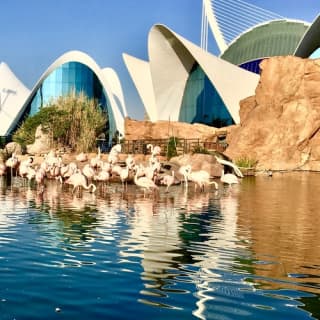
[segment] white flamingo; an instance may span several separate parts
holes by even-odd
[[[83,152],[82,152],[76,156],[76,160],[80,162],[84,162],[88,160],[88,158],[87,154],[86,154]]]
[[[104,189],[106,185],[110,178],[110,172],[102,170],[101,170],[99,173],[92,178],[96,181],[98,181],[102,183],[102,188]]]
[[[25,178],[28,173],[28,169],[29,169],[33,162],[33,157],[29,157],[25,160],[21,161],[20,166],[19,164],[19,169],[18,169],[20,177]]]
[[[37,188],[41,194],[44,192],[44,181],[46,174],[45,170],[41,167],[37,169],[35,175],[35,179],[37,186]]]
[[[190,169],[190,165],[184,165],[180,167],[178,171],[182,176],[183,174],[184,180],[185,187],[188,187],[188,174]]]
[[[234,171],[236,175],[237,176],[241,178],[243,178],[243,175],[241,171],[238,166],[231,162],[224,159],[220,158],[216,156],[215,155],[216,160],[221,164],[224,166],[225,165],[231,167]]]
[[[77,164],[74,162],[70,162],[70,163],[61,167],[60,170],[62,178],[68,178],[74,174],[78,169]]]
[[[221,178],[220,177],[221,182],[222,182],[229,185],[229,187],[233,185],[234,184],[238,184],[239,182],[239,181],[236,175],[235,175],[231,173],[224,174],[224,169],[222,169]]]
[[[242,178],[243,176],[242,172],[241,171],[236,165],[231,162],[220,158],[216,156],[215,155],[216,160],[221,164],[222,164],[222,171],[220,180],[224,183],[229,185],[229,187],[233,185],[234,184],[238,184],[239,182],[237,175]],[[234,169],[234,171],[236,174],[229,173],[225,174],[224,171],[224,165],[228,166]]]
[[[129,175],[129,168],[127,165],[124,169],[123,167],[122,170],[120,172],[120,179],[122,183],[123,189],[125,186],[127,190],[127,182]]]
[[[117,163],[119,160],[119,154],[121,151],[121,144],[117,144],[113,146],[109,153],[108,158],[108,162],[113,165]]]
[[[166,192],[168,192],[170,186],[174,184],[175,178],[175,173],[173,170],[171,175],[165,175],[161,178],[160,183],[167,186],[166,188]]]
[[[30,188],[31,180],[35,178],[36,174],[35,168],[34,170],[32,167],[28,167],[28,171],[26,175],[26,177],[28,180],[28,185]]]
[[[88,180],[92,180],[95,175],[95,171],[94,168],[92,168],[90,164],[86,164],[83,168],[82,171],[83,175],[85,175],[86,176]]]
[[[95,192],[96,190],[96,186],[92,183],[88,185],[87,184],[86,177],[79,171],[81,170],[77,170],[77,172],[70,176],[65,182],[66,183],[72,185],[73,185],[72,195],[76,189],[80,191],[79,192],[81,191],[81,187],[87,190],[90,190],[92,187],[92,191],[90,192]]]
[[[130,169],[128,170],[132,170],[133,169],[135,165],[135,161],[132,155],[130,154],[129,154],[126,159],[125,161],[127,166]]]
[[[194,182],[195,186],[195,192],[197,188],[197,186],[199,186],[201,191],[204,191],[205,186],[211,185],[212,184],[214,185],[216,190],[218,189],[218,184],[214,181],[210,181],[210,176],[209,172],[205,171],[206,170],[192,171],[191,165],[188,165],[187,168],[187,177],[190,181]]]
[[[138,166],[136,169],[136,173],[134,177],[134,182],[135,184],[143,189],[145,194],[146,191],[157,190],[159,189],[152,179],[149,179],[149,178],[145,176],[140,176],[139,178],[140,170],[141,170]]]
[[[159,146],[155,146],[155,148],[152,144],[148,144],[147,147],[148,150],[149,148],[152,156],[160,155],[161,151],[161,147]]]
[[[91,167],[96,168],[100,166],[101,162],[101,150],[99,146],[98,148],[98,152],[97,156],[91,159],[90,162]]]
[[[19,165],[19,160],[15,153],[14,154],[13,152],[11,157],[7,159],[5,163],[6,167],[9,167],[11,171],[11,179],[13,175],[13,170],[17,170],[17,169]]]
[[[111,155],[113,153],[121,153],[122,148],[121,144],[117,144],[113,146],[110,151]]]

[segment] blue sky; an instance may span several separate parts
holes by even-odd
[[[80,50],[90,55],[100,67],[111,67],[116,71],[122,84],[129,115],[136,119],[143,119],[143,107],[122,58],[124,52],[142,59],[147,59],[147,39],[150,28],[157,23],[165,24],[179,34],[199,45],[200,41],[202,0],[57,0],[0,0],[0,61],[6,62],[19,79],[31,90],[36,82],[51,63],[64,53],[70,50]],[[320,0],[246,0],[248,2],[286,17],[312,22],[320,11]],[[209,49],[214,55],[218,53],[210,33],[210,39]]]

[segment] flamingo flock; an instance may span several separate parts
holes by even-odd
[[[57,155],[53,150],[44,156],[43,161],[39,164],[34,164],[34,159],[31,155],[27,159],[20,161],[15,153],[4,163],[0,162],[0,177],[10,173],[12,179],[14,174],[27,181],[29,187],[32,181],[34,181],[40,194],[45,191],[45,179],[54,179],[64,185],[68,185],[72,186],[72,192],[81,195],[82,190],[87,190],[93,193],[97,190],[97,183],[104,191],[111,180],[113,181],[118,180],[122,185],[123,192],[127,190],[128,181],[132,181],[137,186],[143,190],[144,194],[158,192],[161,186],[165,186],[165,192],[168,193],[171,186],[184,182],[184,187],[188,189],[189,183],[193,183],[195,193],[199,187],[200,192],[213,185],[215,190],[218,190],[219,186],[217,182],[212,180],[209,172],[202,170],[194,171],[191,164],[181,166],[178,170],[178,175],[183,176],[182,181],[178,178],[175,171],[171,169],[171,174],[164,172],[160,160],[161,147],[149,144],[147,148],[150,152],[149,160],[144,163],[138,163],[133,155],[129,154],[124,161],[120,162],[121,144],[116,144],[110,151],[106,161],[102,159],[101,151],[98,147],[98,152],[96,156],[90,159],[85,153],[81,153],[76,156],[76,162],[64,163],[62,157]],[[243,176],[239,168],[231,162],[216,157],[216,160],[222,165],[221,182],[230,186],[239,182],[238,175],[241,179]],[[224,166],[230,166],[236,174],[224,173]],[[80,167],[77,163],[81,163]]]

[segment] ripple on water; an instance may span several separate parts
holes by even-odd
[[[41,200],[32,190],[28,192],[5,191],[0,197],[0,242],[0,282],[1,314],[5,320],[14,318],[37,319],[60,317],[66,319],[91,319],[108,318],[125,319],[132,314],[144,319],[187,319],[193,317],[204,319],[281,319],[285,318],[310,319],[310,311],[317,317],[315,306],[319,301],[320,262],[318,252],[319,234],[314,223],[318,198],[311,199],[305,188],[309,189],[307,180],[275,178],[264,180],[257,177],[254,182],[244,179],[240,185],[227,195],[208,192],[195,194],[179,186],[172,188],[172,193],[165,194],[161,188],[158,195],[149,194],[145,196],[131,184],[126,194],[120,192],[119,186],[109,185],[107,193],[99,192],[95,195],[84,193],[82,198],[75,197],[58,185],[49,186]],[[280,199],[291,199],[288,214]],[[311,220],[309,208],[314,216]],[[286,191],[289,182],[290,192]],[[26,305],[31,307],[24,311]]]

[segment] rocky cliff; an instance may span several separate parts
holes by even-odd
[[[303,59],[291,56],[275,57],[264,60],[261,64],[262,71],[260,81],[257,87],[255,96],[243,100],[240,105],[240,125],[230,132],[228,139],[229,146],[225,153],[233,159],[246,157],[258,160],[258,169],[289,170],[295,169],[320,171],[320,60]]]
[[[154,123],[149,121],[139,121],[126,118],[125,121],[125,139],[128,140],[161,139],[167,139],[173,136],[184,139],[199,139],[202,141],[214,141],[216,134],[222,130],[202,124],[194,123],[196,124],[190,124],[181,122],[171,121],[158,121]],[[231,128],[224,128],[229,131]]]

